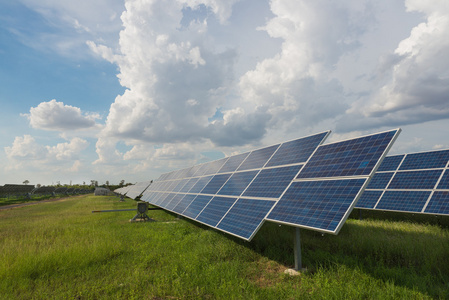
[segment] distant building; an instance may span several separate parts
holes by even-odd
[[[96,187],[94,193],[94,195],[110,195],[108,194],[112,192],[109,189],[100,187]]]

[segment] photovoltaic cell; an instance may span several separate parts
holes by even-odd
[[[384,191],[367,191],[365,190],[360,198],[357,202],[356,204],[356,208],[366,208],[373,209],[383,192]]]
[[[176,194],[172,193],[167,193],[167,196],[160,200],[162,201],[159,202],[159,206],[164,207],[164,209],[173,198]]]
[[[366,181],[365,177],[360,179],[329,180],[321,181],[307,181],[293,182],[275,206],[266,219],[297,226],[311,228],[323,231],[328,231],[333,233],[338,232],[340,223],[346,215],[350,213],[350,209],[358,194]]]
[[[240,198],[224,217],[217,227],[222,230],[231,233],[247,240],[249,240],[263,221],[266,215],[275,203],[275,201],[259,200]]]
[[[175,195],[169,203],[167,203],[166,208],[168,210],[172,211],[175,206],[180,202],[185,195],[186,194],[175,194]]]
[[[280,168],[266,169],[262,170],[244,193],[243,196],[250,197],[275,198],[279,198],[284,191],[299,171],[302,165],[295,165],[297,166],[279,167]]]
[[[246,171],[248,172],[243,172],[235,173],[231,176],[224,186],[217,193],[221,195],[240,196],[245,189],[257,174],[260,171]]]
[[[404,211],[409,212],[421,212],[430,195],[431,191],[386,191],[383,195],[375,209],[384,210]]]
[[[348,176],[369,175],[398,131],[395,130],[386,132],[345,141],[326,145],[321,145],[303,168],[296,179]]]
[[[231,175],[232,174],[222,174],[218,175],[215,175],[205,187],[201,192],[203,194],[216,194],[218,191],[228,179]]]
[[[262,168],[270,158],[279,146],[279,144],[275,145],[261,149],[253,151],[248,156],[238,169],[238,171],[253,169]]]
[[[438,191],[434,192],[425,210],[426,213],[441,214],[449,214],[449,192],[447,191]]]
[[[267,164],[266,167],[301,163],[307,161],[310,156],[315,150],[317,146],[321,144],[327,136],[329,132],[324,132],[319,134],[318,134],[307,137],[301,139],[297,139],[292,141],[283,143]]]
[[[195,219],[197,216],[204,208],[212,198],[212,196],[200,195],[198,195],[191,203],[191,204],[187,206],[187,208],[183,211],[183,215],[184,215],[193,219]]]
[[[215,161],[214,161],[208,164],[208,168],[206,169],[204,174],[202,175],[207,175],[216,174],[221,167],[225,164],[228,159],[228,157],[222,159]]]
[[[233,204],[236,200],[236,198],[232,198],[216,196],[210,201],[204,209],[198,216],[196,220],[207,224],[213,227],[215,227],[222,218]]]
[[[379,172],[384,171],[396,171],[399,166],[405,155],[396,155],[394,156],[388,156],[384,158],[377,171]]]
[[[195,185],[189,190],[189,193],[200,193],[206,185],[212,178],[214,176],[207,176],[199,179]]]
[[[397,172],[393,179],[389,184],[388,189],[433,189],[435,186],[443,170],[427,170],[425,171],[411,171]]]
[[[175,192],[179,192],[183,187],[189,180],[190,179],[184,179],[176,181],[178,182],[176,186],[174,187],[172,191]]]
[[[218,172],[219,173],[234,172],[240,165],[245,159],[249,154],[249,152],[245,153],[229,157],[228,161],[226,162]]]
[[[192,187],[196,184],[199,179],[200,178],[189,178],[187,182],[182,188],[179,192],[181,192],[185,193],[189,192]]]
[[[389,172],[387,173],[375,173],[373,177],[369,183],[367,187],[367,189],[382,189],[386,188],[390,180],[394,174],[393,172]]]
[[[182,199],[173,209],[173,211],[181,214],[186,208],[190,205],[197,195],[186,194]]]
[[[449,150],[443,150],[441,151],[435,151],[429,152],[408,154],[401,165],[399,170],[409,170],[420,169],[439,168],[443,168],[446,166],[449,159]]]
[[[440,189],[449,189],[449,169],[447,169],[444,174],[439,183],[437,188]]]

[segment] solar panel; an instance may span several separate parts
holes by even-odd
[[[449,159],[449,150],[442,150],[440,151],[435,151],[418,153],[408,154],[401,165],[399,170],[408,170],[421,169],[438,168],[442,168],[446,167]]]
[[[406,155],[396,155],[394,156],[389,156],[385,157],[378,169],[378,172],[385,171],[393,171],[397,170],[397,169],[405,156]]]
[[[449,191],[437,191],[435,192],[434,192],[425,210],[426,213],[439,214],[449,215]]]
[[[315,153],[303,168],[296,179],[333,177],[350,176],[355,176],[370,175],[372,170],[376,165],[395,136],[398,131],[390,131],[382,133],[326,145],[320,146]]]
[[[328,131],[260,149],[172,172],[162,175],[142,197],[152,204],[172,211],[238,237],[249,240],[254,236],[265,220],[288,224],[337,234],[368,181],[400,131],[394,130],[326,145],[321,145],[325,138],[329,135]]]
[[[415,171],[397,172],[390,184],[389,183],[388,189],[433,189],[441,175],[442,171],[440,170],[428,170],[424,171]]]
[[[232,174],[232,175],[226,183],[217,193],[221,195],[240,196],[257,174],[260,171],[247,171],[245,172],[241,172]]]
[[[321,231],[336,232],[345,215],[349,212],[352,204],[366,181],[364,177],[363,179],[328,180],[322,181],[307,181],[293,182],[266,218],[270,220],[295,226],[299,226],[312,229],[318,229]]]
[[[376,205],[383,192],[384,191],[371,191],[365,190],[360,198],[357,202],[356,208],[374,208]]]
[[[222,167],[218,172],[219,173],[233,172],[236,170],[249,154],[249,152],[247,153],[245,153],[233,156],[228,159],[228,160]]]
[[[207,224],[213,227],[215,227],[222,218],[233,204],[236,200],[236,198],[232,198],[216,196],[211,200],[203,210],[197,217],[196,220]]]
[[[443,176],[440,181],[437,188],[440,189],[449,189],[449,169],[446,169]]]
[[[229,178],[232,175],[230,174],[221,174],[219,175],[215,175],[210,181],[204,188],[201,192],[203,194],[216,194],[224,184]]]
[[[243,170],[254,169],[262,168],[267,162],[280,145],[278,145],[280,144],[276,145],[257,150],[251,152],[249,155],[243,162],[237,170],[239,171]]]
[[[212,196],[202,195],[198,195],[187,207],[183,212],[182,214],[190,218],[195,219],[197,216],[204,208],[209,202],[212,198]]]
[[[391,179],[394,174],[393,172],[389,172],[387,173],[375,173],[373,177],[369,183],[367,187],[367,189],[381,189],[386,188]]]
[[[397,155],[390,157],[386,157],[361,198],[355,208],[365,209],[386,210],[415,213],[448,214],[444,207],[444,202],[446,198],[441,194],[449,189],[449,175],[448,170],[449,154],[449,150],[434,151]],[[375,195],[379,195],[376,202],[373,206]],[[391,177],[387,186],[385,183],[388,179],[388,177]],[[393,170],[390,172],[380,172],[386,170]]]
[[[276,201],[271,201],[250,199],[240,198],[224,217],[218,225],[217,228],[224,231],[245,239],[250,240],[255,232],[262,224],[266,215],[274,205]]]
[[[266,218],[268,220],[291,225],[330,233],[337,234],[363,191],[368,181],[401,130],[390,131],[326,145],[320,145],[312,156],[301,170],[296,178],[287,189]]]
[[[376,207],[377,209],[386,210],[400,211],[411,212],[421,212],[430,195],[431,191],[386,191],[383,195]]]
[[[315,150],[322,142],[328,136],[329,132],[327,131],[322,133],[299,139],[283,143],[269,161],[266,166],[267,167],[277,166],[284,165],[295,164],[307,161],[310,156]]]
[[[297,165],[295,166],[281,167],[277,168],[267,169],[262,170],[247,189],[242,196],[250,197],[269,198],[279,198],[284,191],[297,174],[300,169],[303,165]]]

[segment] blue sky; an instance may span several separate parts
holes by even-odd
[[[0,133],[0,184],[22,182],[27,179],[31,184],[78,183],[93,181],[117,183],[121,181],[136,182],[157,178],[160,173],[322,131],[332,130],[330,141],[401,127],[403,130],[391,153],[400,153],[449,148],[449,5],[445,0],[421,1],[330,1],[190,0],[171,2],[156,0],[85,0],[75,1],[39,0],[19,0],[0,3],[0,97],[1,104]]]

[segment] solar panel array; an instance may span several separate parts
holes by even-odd
[[[328,233],[337,234],[346,220],[371,177],[399,134],[400,129],[320,146],[302,169],[265,219],[294,226],[311,229]]]
[[[356,205],[356,208],[365,209],[434,214],[449,215],[449,150],[439,150],[435,151],[423,152],[392,156],[386,157],[376,173],[367,187],[363,195]]]
[[[134,199],[138,198],[148,187],[152,182],[153,181],[146,181],[144,182],[140,182],[134,185],[130,186],[126,193],[127,197]]]
[[[399,133],[399,129],[325,145],[321,145],[328,135],[329,131],[210,162],[163,174],[143,192],[141,200],[184,216],[230,234],[247,240],[251,239],[265,220],[337,234],[364,188],[368,180],[372,176]]]
[[[252,238],[264,221],[266,216],[309,158],[329,134],[329,130],[321,133],[229,157],[183,169],[163,174],[143,193],[141,200],[146,201],[154,205],[184,216],[217,229],[247,240]]]

